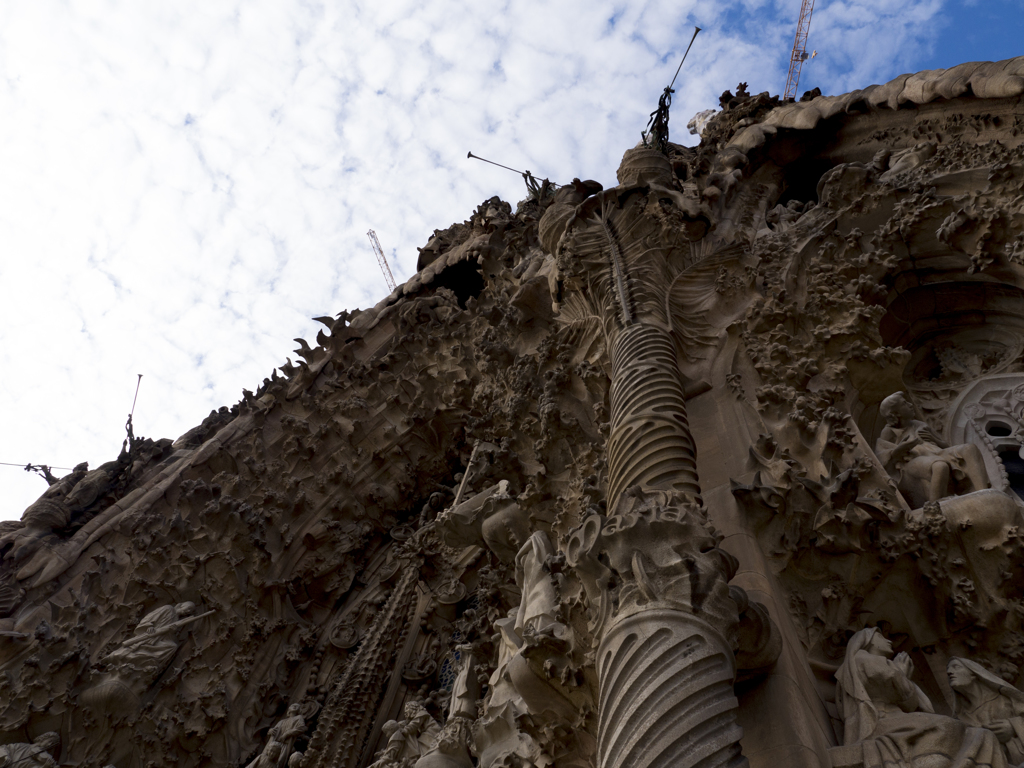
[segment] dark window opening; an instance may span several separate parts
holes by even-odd
[[[479,266],[475,260],[466,260],[447,267],[436,276],[432,287],[444,287],[453,291],[456,295],[459,305],[464,309],[469,298],[478,296],[486,286]]]
[[[801,202],[818,201],[817,186],[822,176],[834,167],[835,163],[820,158],[811,158],[794,162],[787,166],[784,190],[777,203],[784,205],[793,199]]]
[[[1019,448],[1015,447],[1006,447],[998,451],[1001,460],[1006,471],[1011,489],[1024,501],[1024,461],[1019,454]]]
[[[985,428],[988,435],[995,437],[1006,437],[1011,435],[1011,430],[1009,426],[1003,423],[992,421],[987,424]]]

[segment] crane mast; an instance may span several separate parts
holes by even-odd
[[[371,229],[367,233],[378,262],[390,290],[394,291],[396,287],[396,283],[378,240],[375,231]]]
[[[795,99],[797,91],[803,62],[807,60],[806,48],[812,14],[814,6],[814,0],[802,0],[802,4],[792,51],[786,86],[783,99]]]

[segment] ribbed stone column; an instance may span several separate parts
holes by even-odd
[[[673,341],[668,332],[655,325],[638,323],[621,330],[614,341],[611,392],[611,431],[607,448],[609,460],[608,509],[614,509],[624,489],[636,484],[644,488],[680,492],[700,504],[700,491],[696,469],[694,443],[687,422],[684,394]]]
[[[665,155],[643,147],[627,153],[619,172],[620,186],[578,207],[566,267],[582,275],[607,332],[612,369],[606,515],[592,515],[570,536],[565,555],[588,591],[591,627],[597,647],[599,694],[598,768],[738,768],[747,764],[739,745],[742,732],[736,720],[735,661],[730,638],[738,621],[738,609],[726,584],[735,571],[735,561],[717,548],[701,497],[693,438],[688,425],[682,375],[679,369],[668,301],[670,249],[653,245],[664,233],[635,196],[655,194],[643,185],[671,185],[673,171]]]
[[[634,614],[614,623],[602,638],[598,651],[597,668],[600,682],[599,719],[599,768],[684,768],[699,765],[703,768],[732,768],[746,764],[738,742],[743,733],[734,716],[738,705],[733,689],[735,673],[732,650],[726,640],[703,620],[680,611],[654,609]]]

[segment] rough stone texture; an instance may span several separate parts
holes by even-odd
[[[131,437],[117,460],[58,479],[17,523],[0,523],[0,757],[11,766],[251,766],[255,768],[608,767],[677,765],[828,766],[919,765],[920,754],[891,733],[901,728],[948,765],[1008,765],[1024,760],[1024,528],[1024,201],[1024,58],[907,75],[842,96],[787,103],[742,89],[703,125],[699,147],[630,148],[611,190],[586,181],[540,190],[516,209],[493,198],[420,249],[419,273],[371,310],[342,312],[257,389],[173,442]]]

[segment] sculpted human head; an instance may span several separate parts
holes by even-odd
[[[913,420],[916,414],[913,406],[906,397],[903,392],[897,392],[883,399],[878,411],[890,426],[897,426],[907,422]]]
[[[299,715],[301,707],[299,703],[294,703],[289,706],[287,710],[287,714],[292,716]]]
[[[56,732],[46,732],[37,737],[33,742],[36,745],[47,751],[49,751],[56,747],[60,742],[60,738]]]
[[[411,720],[422,715],[427,714],[425,709],[421,703],[417,701],[408,701],[403,709],[403,714],[407,720]]]
[[[874,655],[883,656],[889,659],[893,654],[893,649],[891,641],[886,638],[880,631],[876,629],[873,634],[868,644],[865,648],[868,652]]]
[[[194,613],[195,609],[195,604],[189,601],[185,601],[176,605],[175,608],[178,615],[184,617],[188,616]]]
[[[957,658],[952,658],[947,665],[947,673],[951,688],[957,691],[961,691],[969,689],[977,679],[974,673],[964,664]]]

